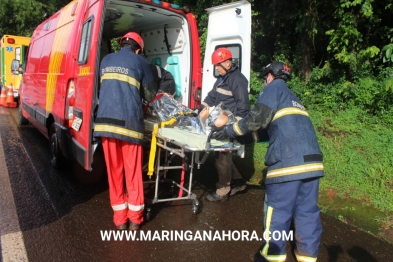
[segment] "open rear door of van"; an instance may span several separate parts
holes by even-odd
[[[209,12],[208,31],[203,68],[202,95],[202,102],[212,88],[218,76],[218,74],[211,63],[211,55],[217,48],[224,47],[228,48],[232,52],[233,58],[233,62],[237,65],[241,71],[250,82],[251,39],[251,4],[246,1],[240,1],[205,9]]]
[[[79,35],[74,40],[75,51],[74,53],[76,62],[73,95],[75,96],[73,108],[73,115],[74,119],[72,125],[71,133],[72,139],[72,153],[76,160],[87,170],[93,171],[94,167],[92,165],[94,156],[98,143],[93,143],[94,113],[98,105],[99,67],[99,58],[98,56],[100,43],[100,39],[102,32],[102,18],[106,1],[88,1],[88,5],[80,23]]]

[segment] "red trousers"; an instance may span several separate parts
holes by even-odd
[[[112,138],[102,137],[102,142],[107,168],[109,188],[110,203],[114,212],[114,224],[117,226],[124,224],[129,220],[137,224],[141,224],[143,221],[144,199],[144,193],[142,176],[143,154],[141,145],[135,144]]]

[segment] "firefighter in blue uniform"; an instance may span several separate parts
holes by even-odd
[[[279,62],[273,62],[262,69],[262,76],[265,81],[265,87],[258,97],[255,105],[243,119],[215,133],[215,139],[238,136],[258,130],[267,132],[269,144],[265,159],[265,163],[268,168],[265,184],[266,188],[265,200],[264,235],[262,249],[258,252],[250,256],[253,261],[286,261],[286,240],[272,238],[272,233],[285,231],[289,234],[291,221],[294,220],[296,246],[295,253],[298,261],[316,261],[321,238],[322,228],[320,220],[320,212],[317,204],[318,198],[319,180],[324,174],[324,170],[321,153],[314,128],[306,110],[294,93],[287,87],[286,82],[291,76],[287,66]]]
[[[216,106],[222,103],[232,112],[237,119],[240,119],[246,115],[250,109],[250,106],[248,94],[248,81],[245,76],[241,73],[238,67],[232,63],[232,54],[228,48],[219,48],[212,53],[212,63],[220,76],[217,79],[212,89],[208,94],[198,109],[199,114],[206,107],[211,107]],[[225,201],[229,199],[229,195],[233,195],[246,189],[246,184],[233,162],[232,153],[224,152],[215,152],[215,162],[218,173],[219,180],[216,186],[216,192],[210,193],[205,197],[210,201]]]
[[[148,101],[152,100],[157,92],[157,88],[148,62],[138,54],[143,52],[144,43],[140,35],[134,32],[129,32],[120,39],[121,48],[119,52],[106,55],[103,59],[100,66],[101,84],[98,110],[95,124],[94,137],[101,137],[108,174],[110,203],[114,212],[113,221],[117,228],[121,230],[128,229],[137,230],[143,221],[144,199],[144,194],[142,176],[142,151],[144,124],[142,98]]]

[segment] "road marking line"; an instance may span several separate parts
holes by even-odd
[[[0,200],[2,204],[0,206],[0,224],[1,244],[2,258],[4,262],[15,261],[28,261],[26,249],[24,244],[22,232],[21,232],[17,213],[10,182],[4,154],[1,136],[0,137]]]

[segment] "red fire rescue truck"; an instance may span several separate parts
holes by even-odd
[[[145,48],[144,57],[151,63],[159,65],[172,73],[176,83],[177,99],[190,108],[197,108],[201,101],[212,87],[216,76],[210,58],[211,54],[216,48],[224,46],[232,50],[235,62],[240,66],[242,72],[249,78],[250,69],[251,8],[247,1],[241,1],[207,9],[210,15],[205,59],[203,70],[201,64],[199,38],[195,17],[187,7],[181,9],[176,5],[155,0],[106,0],[74,0],[38,26],[32,35],[27,57],[27,62],[20,91],[19,121],[22,125],[30,122],[40,130],[50,141],[52,166],[57,167],[62,156],[76,160],[87,170],[92,170],[95,153],[101,144],[93,139],[94,115],[98,107],[99,85],[99,63],[105,55],[113,51],[110,40],[121,36],[130,31],[138,32],[144,38]]]

